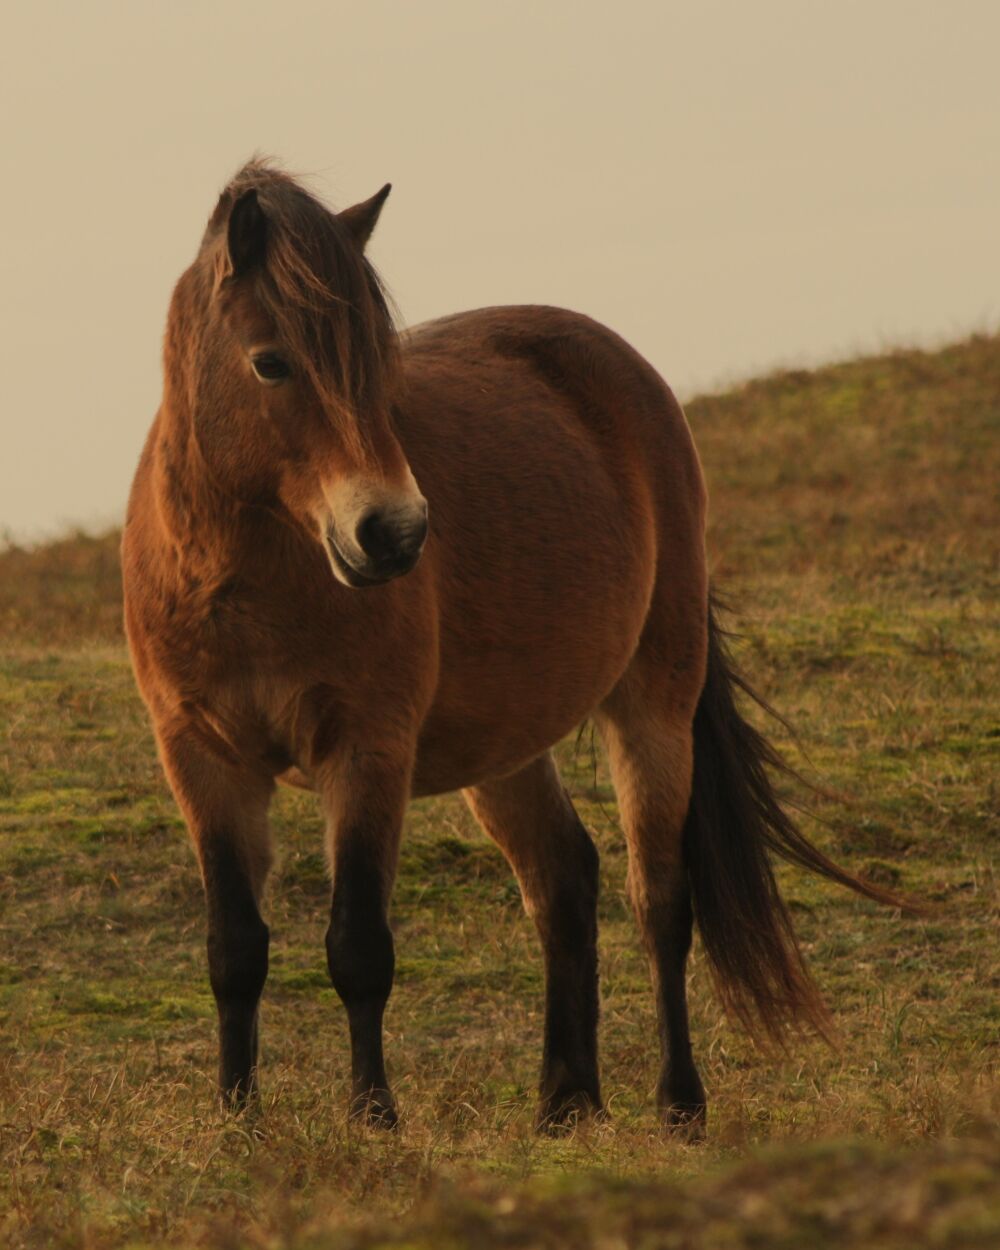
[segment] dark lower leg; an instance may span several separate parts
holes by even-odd
[[[662,1054],[662,1067],[657,1089],[657,1102],[667,1128],[685,1130],[695,1137],[702,1133],[706,1117],[705,1092],[693,1060],[688,1019],[685,972],[692,934],[692,914],[690,897],[685,884],[672,904],[646,907],[643,920],[655,989]]]
[[[596,937],[597,933],[598,855],[591,839],[576,814],[550,756],[543,756],[511,776],[493,780],[465,793],[480,824],[502,849],[519,880],[526,909],[535,921],[543,947],[546,976],[545,1019],[538,1122],[541,1129],[555,1130],[601,1108],[597,1055],[598,994]]]
[[[394,1127],[398,1118],[385,1073],[382,1031],[383,1012],[392,986],[394,967],[393,939],[386,918],[381,879],[376,869],[359,853],[338,852],[330,924],[325,940],[331,981],[347,1010],[352,1053],[352,1077],[351,1116],[382,1127]]]
[[[572,854],[562,861],[564,877],[536,918],[545,953],[546,975],[545,1023],[538,1121],[540,1129],[556,1129],[602,1108],[597,1055],[598,1006],[597,935],[598,856],[595,847],[581,824]]]
[[[217,1004],[219,1023],[219,1085],[224,1104],[239,1110],[255,1095],[258,1037],[257,1020],[259,999],[267,976],[269,932],[260,915],[252,888],[235,854],[228,848],[213,848],[205,856],[204,869],[208,911],[208,956],[210,980]]]
[[[683,828],[689,801],[693,761],[692,725],[680,702],[671,718],[662,713],[682,691],[671,690],[671,681],[652,703],[645,676],[631,688],[630,697],[622,696],[602,723],[629,849],[629,893],[649,960],[655,994],[662,1058],[656,1098],[665,1126],[696,1138],[702,1135],[706,1116],[705,1093],[692,1057],[686,997],[685,968],[691,944],[693,919],[689,887],[683,861]],[[651,652],[651,676],[659,672],[660,658]]]

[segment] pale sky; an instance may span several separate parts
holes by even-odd
[[[339,208],[395,184],[370,252],[408,323],[483,304],[544,301],[585,311],[617,329],[653,362],[683,397],[783,364],[807,365],[901,343],[933,344],[1000,324],[1000,0],[604,0],[415,0],[273,0],[6,2],[0,55],[0,132],[5,169],[0,204],[0,528],[27,537],[119,520],[141,443],[160,400],[160,338],[172,284],[192,258],[220,187],[253,151],[273,154]]]

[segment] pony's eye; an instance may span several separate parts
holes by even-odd
[[[273,383],[279,382],[289,377],[291,373],[290,367],[285,359],[276,353],[270,352],[259,354],[251,358],[251,364],[258,379],[264,382]]]

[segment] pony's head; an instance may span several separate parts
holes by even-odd
[[[383,288],[363,252],[390,189],[388,185],[367,201],[335,215],[288,176],[257,160],[247,165],[225,189],[210,220],[197,261],[177,286],[167,336],[167,380],[187,393],[198,448],[218,486],[244,502],[284,508],[321,542],[337,579],[351,588],[379,583],[408,572],[418,560],[428,530],[427,509],[393,429],[390,416],[397,375],[397,339]]]

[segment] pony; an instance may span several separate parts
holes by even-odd
[[[323,805],[333,886],[325,944],[330,977],[348,1015],[351,1051],[350,1115],[389,1128],[398,1118],[384,1064],[382,1022],[395,971],[389,908],[405,810],[411,797],[458,790],[509,861],[541,940],[547,981],[537,1125],[553,1132],[603,1109],[598,1067],[597,852],[560,780],[551,749],[580,722],[593,717],[607,750],[628,851],[628,891],[652,970],[662,1056],[656,1099],[664,1126],[700,1134],[707,1106],[690,1039],[684,974],[695,920],[724,1003],[753,1029],[780,1035],[795,1020],[826,1029],[828,1015],[806,970],[772,872],[770,851],[883,902],[887,894],[836,865],[807,841],[780,805],[768,772],[776,754],[737,706],[742,680],[728,658],[705,568],[706,488],[684,412],[659,374],[618,335],[582,315],[549,306],[484,307],[398,332],[383,285],[364,252],[391,187],[337,214],[273,164],[254,159],[222,190],[196,256],[173,290],[164,343],[163,394],[132,484],[122,545],[126,630],[137,683],[149,710],[163,767],[189,828],[205,888],[209,977],[218,1009],[220,1095],[235,1110],[257,1099],[258,1007],[268,968],[269,933],[260,905],[271,858],[267,808],[278,782],[310,787]]]

